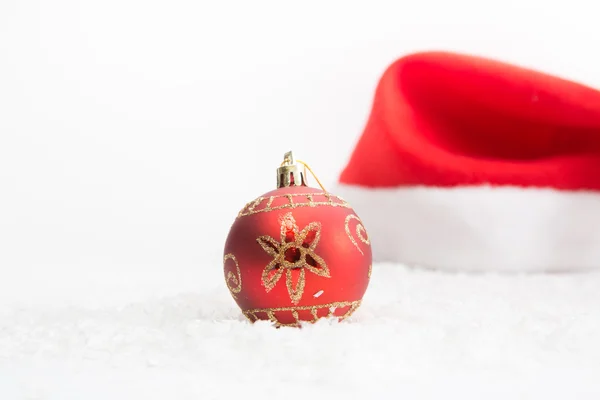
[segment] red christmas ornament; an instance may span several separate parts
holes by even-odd
[[[369,239],[361,220],[346,201],[326,191],[306,186],[305,176],[294,163],[291,152],[286,154],[284,162],[277,172],[277,189],[264,194],[243,207],[232,226],[225,244],[224,255],[224,271],[226,283],[232,296],[246,317],[252,322],[259,320],[269,320],[277,326],[299,326],[301,321],[315,322],[322,317],[339,317],[339,321],[352,314],[360,305],[371,275],[372,256]]]

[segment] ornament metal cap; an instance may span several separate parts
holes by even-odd
[[[277,188],[289,187],[294,186],[306,186],[305,175],[303,171],[298,168],[297,164],[295,164],[292,152],[291,151],[284,153],[284,160],[281,165],[277,170]]]

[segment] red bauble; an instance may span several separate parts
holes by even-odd
[[[333,317],[346,318],[358,308],[370,280],[372,260],[370,242],[362,222],[346,201],[336,196],[319,189],[304,186],[302,175],[296,175],[297,180],[299,176],[303,184],[295,185],[284,186],[265,194],[246,205],[239,213],[229,232],[224,251],[224,272],[226,282],[231,294],[247,318],[253,322],[257,320],[270,320],[278,326],[298,326],[301,321],[314,322],[323,317]]]

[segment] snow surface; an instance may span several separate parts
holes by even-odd
[[[156,297],[139,290],[136,302],[110,299],[103,303],[49,305],[42,302],[13,302],[3,306],[0,321],[0,385],[3,399],[99,399],[142,398],[149,399],[298,398],[424,398],[499,399],[508,398],[597,399],[600,395],[600,273],[540,275],[468,275],[409,269],[398,265],[376,264],[373,270],[372,281],[362,305],[350,320],[340,323],[325,320],[299,329],[287,328],[275,329],[267,323],[250,324],[241,315],[222,281],[214,279],[202,281],[196,291]]]

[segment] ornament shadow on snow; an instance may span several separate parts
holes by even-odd
[[[259,320],[271,321],[275,326],[300,326],[304,322],[315,322],[322,318],[336,318],[340,321],[350,316],[360,305],[371,276],[372,260],[370,241],[366,230],[361,220],[346,201],[326,191],[315,176],[322,189],[307,187],[305,172],[300,171],[290,152],[285,154],[284,161],[277,170],[277,188],[246,204],[238,214],[231,228],[225,244],[224,255],[224,274],[228,289],[245,316],[252,322]],[[298,160],[302,164],[312,172],[306,164]]]

